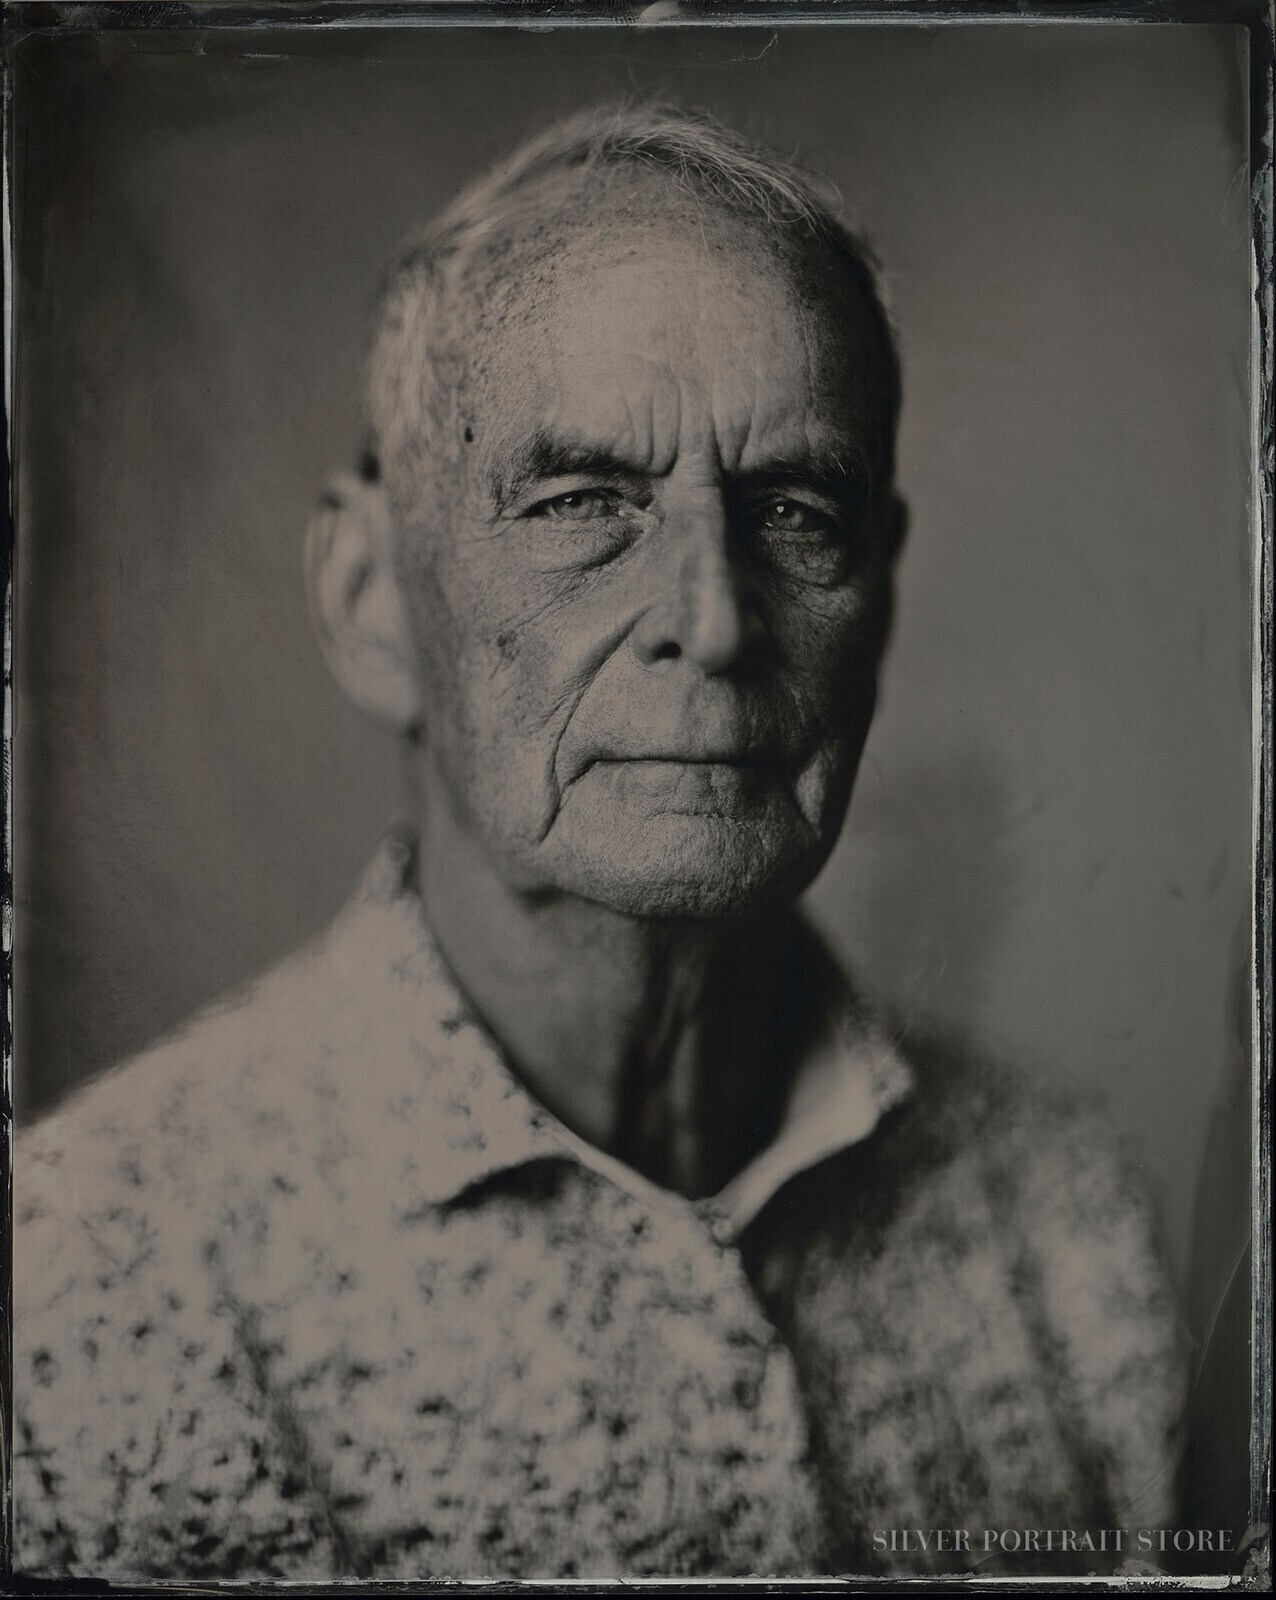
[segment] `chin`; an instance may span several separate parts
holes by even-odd
[[[818,839],[805,826],[777,829],[696,817],[669,817],[635,828],[618,827],[607,838],[559,851],[553,875],[557,887],[630,916],[656,919],[709,920],[741,918],[771,906],[793,902],[812,881],[830,854],[834,839]]]

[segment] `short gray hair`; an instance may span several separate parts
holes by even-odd
[[[790,230],[828,252],[867,305],[877,360],[881,410],[874,445],[875,475],[884,489],[893,484],[895,439],[900,399],[899,358],[870,252],[841,220],[836,192],[815,177],[703,113],[646,103],[588,109],[544,130],[459,194],[438,216],[406,241],[390,270],[379,301],[367,369],[366,402],[369,437],[363,468],[366,476],[384,474],[395,483],[429,467],[425,458],[459,386],[465,355],[455,347],[456,305],[480,256],[498,252],[537,203],[535,191],[556,178],[588,177],[627,167],[655,171],[692,196],[774,228]]]

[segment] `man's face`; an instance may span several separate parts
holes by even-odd
[[[850,289],[833,292],[765,249],[740,221],[704,215],[641,228],[620,218],[569,237],[487,337],[465,393],[428,525],[404,531],[398,564],[423,679],[427,789],[515,890],[568,892],[640,916],[732,916],[802,889],[835,844],[873,708],[888,578],[867,455],[878,398],[869,380],[867,314]]]

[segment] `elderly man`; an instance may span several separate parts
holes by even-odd
[[[405,251],[383,297],[369,369],[370,448],[361,474],[333,485],[307,544],[311,606],[327,661],[349,697],[405,734],[421,792],[417,831],[389,839],[329,934],[252,988],[78,1096],[21,1142],[16,1207],[16,1527],[21,1567],[104,1576],[512,1577],[1104,1569],[1121,1560],[1120,1529],[1167,1522],[1178,1377],[1177,1329],[1138,1198],[1089,1122],[989,1072],[906,1054],[853,994],[793,907],[837,840],[873,707],[904,517],[893,474],[899,373],[889,328],[864,254],[798,173],[706,120],[649,109],[591,114],[547,134],[464,194]]]

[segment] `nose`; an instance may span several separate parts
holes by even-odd
[[[709,675],[723,673],[736,664],[747,649],[757,621],[741,581],[731,543],[729,520],[720,490],[700,496],[677,516],[669,518],[658,536],[651,574],[653,592],[649,606],[638,620],[631,638],[643,664],[684,657]]]

